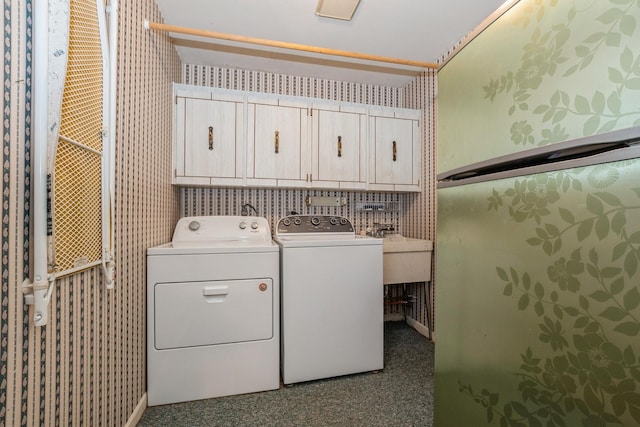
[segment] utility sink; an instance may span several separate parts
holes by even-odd
[[[433,242],[428,240],[410,238],[397,234],[388,234],[383,239],[383,283],[387,284],[421,282],[426,282],[431,280],[431,270],[433,246]]]

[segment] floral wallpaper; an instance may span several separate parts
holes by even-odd
[[[538,263],[545,267],[544,273],[510,265],[495,266],[495,279],[504,286],[502,293],[522,314],[536,318],[537,345],[521,349],[519,367],[511,373],[517,379],[520,396],[503,401],[499,392],[483,389],[477,395],[469,384],[461,384],[461,390],[487,408],[487,421],[502,420],[510,425],[527,421],[527,425],[570,425],[565,420],[576,415],[581,425],[628,425],[640,423],[640,296],[638,284],[640,280],[640,189],[635,180],[640,171],[640,161],[626,161],[517,179],[504,190],[495,186],[488,201],[488,211],[500,212],[530,232],[525,244],[536,249]],[[586,206],[584,210],[575,210],[578,205]]]
[[[440,144],[439,172],[484,159],[591,134],[640,125],[640,5],[637,0],[522,0],[456,55],[439,73],[439,130],[441,135],[457,140],[455,144]],[[459,127],[460,120],[469,120],[470,126]]]
[[[546,426],[639,425],[640,420],[640,186],[637,181],[640,170],[640,160],[631,160],[509,179],[439,190],[439,219],[438,254],[440,260],[436,274],[436,286],[440,285],[436,309],[439,332],[436,342],[436,425],[513,425]],[[483,224],[483,231],[478,231],[470,215]],[[466,405],[470,412],[459,410]]]
[[[640,160],[628,160],[444,189],[438,191],[436,302],[435,426],[481,425],[512,426],[640,426],[640,183]],[[640,2],[636,0],[522,0],[453,57],[439,73],[439,172],[484,159],[588,135],[640,125]]]

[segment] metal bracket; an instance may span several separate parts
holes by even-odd
[[[317,196],[313,197],[308,195],[305,199],[306,206],[332,206],[336,207],[345,206],[347,202],[345,197],[323,197]]]
[[[105,287],[108,289],[113,289],[115,284],[114,269],[115,271],[115,262],[113,259],[113,257],[108,248],[103,248],[102,266],[103,272],[105,279]]]
[[[36,282],[31,282],[28,278],[23,281],[22,288],[25,300],[25,304],[29,305],[33,305],[35,310],[33,318],[34,324],[36,326],[43,326],[47,324],[48,320],[48,307],[53,289],[55,284],[55,274],[49,274],[46,280],[38,280],[42,278],[36,277]]]

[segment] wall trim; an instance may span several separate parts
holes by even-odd
[[[384,316],[384,322],[393,321],[405,321],[405,317],[402,313],[396,312],[391,312],[389,313],[385,313]]]
[[[521,0],[508,0],[503,4],[490,15],[479,25],[460,41],[457,45],[450,49],[448,54],[445,55],[437,71],[439,71],[468,44],[485,30],[520,1]]]
[[[419,333],[427,338],[429,338],[429,331],[427,327],[421,323],[414,319],[410,317],[407,317],[406,320],[407,324],[414,328]],[[434,341],[434,339],[431,340]]]
[[[124,427],[135,427],[141,419],[147,407],[147,393],[145,392],[140,399],[138,403],[129,417]]]

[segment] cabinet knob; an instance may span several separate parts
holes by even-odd
[[[393,154],[393,161],[395,162],[397,159],[397,146],[396,141],[393,141],[393,146],[392,150]]]
[[[338,157],[342,157],[342,140],[341,136],[338,136],[337,148],[338,152]]]
[[[275,153],[278,154],[279,152],[279,131],[276,130],[275,133],[274,141],[275,147]]]
[[[214,135],[212,126],[209,126],[208,130],[208,136],[209,150],[213,150]]]

